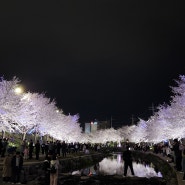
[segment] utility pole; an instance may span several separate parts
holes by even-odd
[[[134,125],[134,115],[132,115],[131,120],[131,125]]]
[[[112,129],[112,114],[111,116],[110,125]]]
[[[153,116],[155,112],[155,108],[153,102],[151,107],[149,107],[149,109],[150,111],[151,109]]]

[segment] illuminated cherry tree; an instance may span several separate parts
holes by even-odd
[[[35,94],[35,95],[32,99],[32,104],[35,108],[34,109],[36,112],[36,116],[35,131],[37,132],[41,135],[49,135],[54,138],[59,140],[72,141],[79,139],[80,136],[82,131],[78,122],[79,116],[77,115],[72,116],[70,115],[67,116],[63,114],[62,110],[59,111],[56,105],[55,101],[51,101],[48,97],[47,99],[43,94]]]
[[[90,135],[91,139],[90,140],[89,138],[90,142],[95,143],[104,143],[104,144],[108,142],[120,142],[122,138],[121,137],[118,133],[117,130],[113,129],[115,128],[111,128],[109,129],[99,130],[95,132]]]
[[[66,116],[60,110],[60,114],[57,113],[58,107],[57,109],[55,101],[52,101],[43,94],[33,93],[29,93],[17,94],[15,91],[18,86],[20,81],[15,77],[11,81],[7,81],[2,78],[0,82],[0,122],[2,123],[0,127],[3,131],[22,133],[24,140],[26,133],[32,131],[37,132],[42,135],[47,134],[55,138],[61,138],[61,132],[63,139],[71,140],[75,140],[81,136],[81,129],[79,125],[78,120],[79,119],[78,115],[72,116]]]
[[[147,136],[147,126],[146,121],[145,121],[141,119],[139,119],[139,121],[136,126],[135,125],[129,136],[128,137],[129,141],[132,142],[138,143],[142,142],[146,142],[148,141]]]
[[[185,77],[184,75],[180,75],[179,78],[179,80],[176,80],[177,86],[178,87],[171,87],[174,95],[172,98],[171,104],[172,114],[171,116],[173,116],[173,132],[179,133],[175,136],[178,138],[184,138],[185,136]]]
[[[181,75],[177,81],[177,87],[172,87],[173,96],[171,98],[170,104],[164,104],[157,107],[157,112],[146,121],[140,119],[137,125],[125,126],[117,130],[112,128],[110,129],[101,130],[88,134],[82,133],[82,129],[78,121],[79,119],[79,115],[65,115],[62,110],[57,108],[55,101],[48,98],[43,94],[35,93],[25,93],[19,94],[14,91],[19,85],[20,81],[15,77],[10,81],[7,81],[1,78],[0,83],[0,129],[4,131],[22,133],[24,139],[27,133],[37,133],[42,136],[47,135],[59,140],[63,140],[67,142],[84,142],[99,143],[127,141],[139,143],[140,142],[151,142],[156,143],[168,139],[181,138],[185,138],[185,76]]]
[[[16,124],[14,121],[14,117],[16,114],[17,109],[18,109],[20,104],[19,104],[21,97],[20,95],[15,92],[15,90],[18,86],[19,85],[19,81],[15,76],[11,81],[7,81],[2,78],[1,77],[0,86],[0,120],[2,124],[1,126],[1,130],[10,132],[14,131],[17,125]]]
[[[132,133],[136,126],[137,125],[133,125],[131,126],[124,126],[118,129],[118,133],[121,137],[122,139],[120,140],[125,141],[132,139],[131,138]]]
[[[155,115],[150,118],[147,123],[148,125],[148,139],[151,141],[156,142],[160,142],[169,139],[180,138],[178,139],[185,137],[185,112],[184,114],[185,108],[185,77],[180,75],[179,80],[176,80],[178,86],[176,87],[171,87],[172,89],[173,95],[171,98],[170,105],[166,104],[160,105],[156,108],[159,110],[155,113]]]
[[[148,140],[153,142],[155,143],[163,141],[169,139],[179,138],[184,138],[185,136],[185,85],[185,76],[181,76],[180,75],[179,80],[176,80],[177,84],[177,87],[171,87],[172,89],[173,95],[171,98],[170,105],[166,104],[160,105],[157,107],[158,111],[154,114],[156,115],[151,116],[147,122],[147,130]]]
[[[58,112],[58,116],[56,118],[58,119],[53,120],[53,125],[56,125],[51,129],[49,130],[48,134],[52,136],[56,139],[61,140],[63,140],[67,142],[79,142],[81,139],[82,132],[82,128],[81,128],[79,123],[78,122],[79,116],[77,115],[67,115],[67,116]]]

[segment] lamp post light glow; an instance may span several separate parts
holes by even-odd
[[[18,94],[24,93],[23,92],[23,88],[21,87],[16,87],[15,89],[15,93]]]

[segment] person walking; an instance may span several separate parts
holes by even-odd
[[[23,158],[21,154],[20,155],[20,151],[19,153],[17,150],[16,155],[14,155],[11,161],[12,171],[12,177],[13,183],[17,183],[20,184],[20,177],[21,171],[23,164]]]
[[[50,185],[57,185],[58,178],[58,174],[59,162],[55,154],[54,155],[53,153],[52,158],[50,162]]]
[[[124,176],[127,176],[127,171],[128,167],[129,167],[133,176],[136,175],[134,173],[133,166],[132,162],[133,162],[132,156],[132,152],[131,152],[129,147],[127,144],[126,149],[123,153],[124,167]]]

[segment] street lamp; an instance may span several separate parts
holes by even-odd
[[[14,91],[16,94],[20,94],[23,93],[23,89],[20,85],[19,87],[16,87]]]

